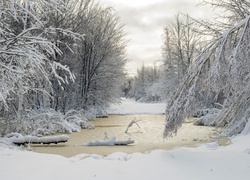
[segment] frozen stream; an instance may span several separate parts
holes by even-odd
[[[70,139],[67,143],[54,145],[32,145],[33,151],[37,152],[53,154],[58,154],[66,157],[70,157],[79,154],[94,154],[107,155],[116,152],[134,153],[135,152],[145,152],[156,149],[161,149],[168,150],[179,147],[190,146],[196,146],[202,143],[213,141],[212,137],[216,136],[217,132],[215,128],[211,127],[193,126],[193,122],[184,123],[182,127],[178,132],[177,136],[165,140],[161,137],[163,132],[165,115],[123,115],[117,116],[109,116],[109,118],[98,119],[93,122],[95,126],[95,130],[83,130],[78,133],[69,134]],[[93,147],[83,146],[82,145],[90,141],[104,138],[104,133],[107,132],[109,137],[116,136],[118,140],[126,140],[129,138],[136,140],[133,145],[125,146],[97,146]],[[135,118],[142,121],[138,122],[140,128],[134,124],[129,130],[128,133],[124,133],[129,122]]]

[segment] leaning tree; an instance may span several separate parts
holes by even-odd
[[[200,54],[189,68],[187,75],[183,80],[180,86],[175,92],[168,103],[166,112],[167,116],[164,134],[165,137],[170,136],[177,133],[177,129],[181,126],[185,119],[191,116],[199,109],[205,107],[212,108],[219,105],[221,107],[211,114],[206,123],[225,127],[224,134],[227,135],[231,135],[239,133],[243,131],[249,121],[250,115],[250,54],[250,16],[247,17],[224,33],[209,44],[205,50]]]

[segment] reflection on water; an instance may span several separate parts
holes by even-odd
[[[95,125],[95,129],[91,130],[83,130],[78,133],[69,134],[70,138],[68,142],[63,144],[53,145],[32,145],[33,151],[37,152],[54,154],[58,154],[66,157],[70,157],[79,154],[95,154],[106,155],[110,154],[114,152],[124,152],[129,153],[140,152],[144,152],[156,149],[163,149],[167,150],[172,149],[177,147],[190,146],[195,146],[201,143],[207,142],[211,142],[211,137],[217,134],[217,133],[214,127],[195,126],[191,123],[184,123],[179,131],[177,136],[164,140],[162,136],[163,131],[164,127],[164,123],[165,115],[126,115],[124,116],[109,116],[109,118],[99,119],[96,120],[92,123]],[[90,141],[104,138],[104,134],[106,131],[109,137],[116,136],[118,140],[126,140],[129,138],[136,140],[133,145],[125,146],[94,146],[90,147],[82,145]],[[138,122],[140,128],[134,124],[131,128],[130,126],[128,133],[124,133],[130,121],[134,119],[139,120],[142,120]]]

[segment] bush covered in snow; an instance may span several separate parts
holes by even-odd
[[[81,130],[82,129],[90,129],[94,128],[93,124],[87,119],[94,119],[94,115],[91,114],[84,110],[72,110],[68,111],[65,115],[52,109],[47,109],[49,110],[42,110],[32,111],[26,114],[22,120],[21,123],[16,121],[11,121],[11,124],[8,122],[5,127],[5,131],[2,130],[2,134],[6,134],[12,132],[10,131],[17,132],[22,134],[39,135],[45,135],[57,133],[68,133],[77,132]]]
[[[198,125],[211,126],[218,126],[218,124],[217,117],[220,112],[220,109],[214,108],[210,109],[205,109],[197,112],[196,116],[200,118],[194,122],[194,125]]]

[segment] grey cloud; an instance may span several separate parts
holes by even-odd
[[[194,8],[194,4],[192,2],[190,3],[178,1],[174,1],[172,4],[166,1],[164,2],[157,3],[138,9],[140,8],[130,8],[124,7],[119,9],[119,13],[122,18],[123,22],[129,26],[141,28],[148,28],[149,30],[155,27],[162,27],[168,23],[175,15],[178,11],[183,11],[188,10],[190,11]],[[143,21],[143,18],[148,18],[149,22],[148,24]]]
[[[145,65],[152,63],[156,60],[160,60],[161,56],[162,37],[164,27],[173,20],[174,16],[179,12],[188,13],[192,16],[196,16],[200,11],[205,12],[208,10],[206,8],[198,7],[197,9],[196,5],[200,0],[163,0],[160,2],[151,3],[151,5],[139,7],[126,6],[125,4],[122,6],[117,5],[115,8],[117,12],[121,19],[121,21],[125,26],[125,31],[127,31],[129,42],[127,50],[128,58],[132,60],[134,65],[141,66],[144,61]]]
[[[201,7],[197,8],[195,2],[190,0],[191,1],[185,0],[187,1],[181,0],[177,0],[173,1],[167,1],[155,3],[141,8],[137,8],[120,7],[118,10],[123,22],[130,29],[136,30],[141,29],[144,31],[150,31],[153,29],[160,28],[164,28],[174,17],[178,12],[188,13],[192,16],[197,16],[195,15],[199,12],[198,8],[199,9],[203,12],[207,11],[205,7]],[[148,18],[148,22],[144,22],[144,18]]]

